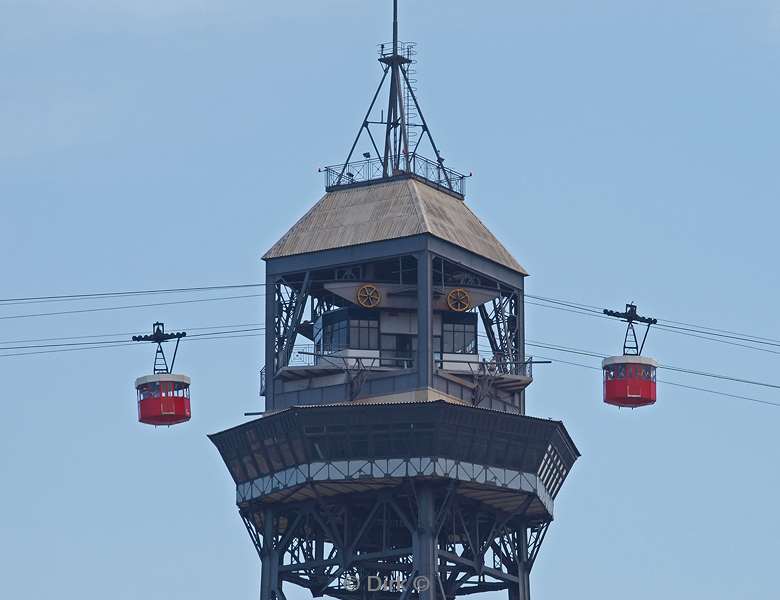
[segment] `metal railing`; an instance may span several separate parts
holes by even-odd
[[[359,355],[347,356],[340,355],[341,349],[330,353],[316,353],[314,344],[295,345],[288,365],[293,367],[320,366],[324,365],[348,368],[387,368],[410,369],[414,368],[415,357],[388,350],[380,351],[378,356]],[[494,356],[462,355],[465,357],[472,356],[472,358],[455,359],[450,358],[444,359],[440,352],[433,352],[434,368],[445,370],[445,365],[456,364],[473,374],[501,375],[505,374],[523,376],[533,379],[533,357],[528,357],[525,362],[508,362]],[[266,366],[262,366],[260,373],[260,396],[265,396],[267,380]]]
[[[348,366],[359,361],[364,367],[371,368],[375,367],[402,368],[406,369],[413,368],[414,364],[413,357],[390,350],[376,351],[363,351],[356,349],[344,348],[334,349],[329,352],[316,352],[314,345],[296,345],[293,350],[289,366]],[[348,355],[341,352],[350,350]],[[378,352],[378,354],[368,354],[368,352]]]
[[[345,186],[406,174],[411,174],[427,181],[434,185],[463,197],[465,193],[465,180],[467,176],[446,167],[434,161],[415,153],[411,153],[401,158],[401,167],[396,171],[385,174],[382,159],[377,157],[343,164],[324,167],[326,191]]]
[[[410,60],[417,54],[416,47],[417,46],[416,42],[405,42],[398,39],[397,46],[398,54]],[[388,57],[393,55],[393,41],[388,41],[377,45],[377,52],[380,57]]]
[[[313,344],[301,344],[294,346],[289,362],[289,366],[311,366],[316,365],[316,356],[314,355],[315,347]]]
[[[302,344],[294,346],[288,366],[316,366],[325,363],[330,364],[350,359],[373,360],[376,366],[402,368],[413,368],[414,357],[391,350],[380,350],[378,356],[365,354],[359,354],[360,350],[345,348],[334,349],[330,352],[316,352],[314,344]],[[440,352],[433,352],[434,365],[438,368],[443,368],[444,364],[454,364],[463,365],[464,370],[483,370],[491,372],[524,376],[532,378],[533,359],[529,357],[523,362],[513,362],[505,360],[492,354],[480,355],[463,354],[461,358],[450,358],[444,359]],[[261,372],[261,389],[265,384],[265,366]],[[341,351],[352,350],[353,356],[342,355]]]
[[[464,359],[459,359],[443,358],[440,353],[434,353],[434,363],[435,367],[442,370],[447,370],[446,365],[457,365],[460,370],[470,371],[474,374],[511,375],[522,376],[532,378],[533,364],[531,356],[524,362],[511,362],[494,357],[493,355],[485,356],[472,355],[474,358],[465,358],[470,355],[464,355]]]

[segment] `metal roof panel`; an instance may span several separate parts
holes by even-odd
[[[414,178],[404,178],[335,190],[327,192],[262,258],[271,259],[406,237],[422,234],[430,234],[524,275],[526,271],[467,206],[463,200]]]

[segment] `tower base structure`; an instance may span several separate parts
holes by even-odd
[[[284,600],[284,583],[307,587],[314,597],[326,595],[347,600],[367,598],[442,600],[479,592],[507,590],[510,600],[530,599],[529,574],[553,516],[553,502],[579,453],[561,422],[476,408],[440,401],[396,404],[345,404],[288,408],[211,436],[236,483],[239,513],[261,560],[261,600]]]

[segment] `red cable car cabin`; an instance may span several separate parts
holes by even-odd
[[[140,377],[135,382],[138,401],[138,418],[140,422],[157,426],[162,425],[168,426],[188,421],[191,417],[190,395],[189,390],[191,381],[188,376],[177,374],[159,373]]]
[[[623,355],[604,359],[602,363],[604,374],[604,402],[619,407],[634,408],[654,404],[656,400],[656,369],[658,364],[654,359],[637,355]]]

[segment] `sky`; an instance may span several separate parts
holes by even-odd
[[[780,4],[775,0],[605,1],[400,0],[401,38],[418,41],[418,95],[448,166],[474,174],[467,182],[467,203],[528,270],[527,293],[618,309],[632,299],[646,315],[778,338],[777,222],[780,187]],[[380,75],[375,45],[390,38],[390,0],[272,2],[184,0],[0,0],[0,298],[257,282],[264,276],[260,256],[323,194],[321,168],[343,160]],[[133,380],[153,367],[150,346],[0,357],[4,430],[0,440],[0,593],[5,598],[150,599],[257,598],[260,564],[236,512],[233,483],[206,435],[245,421],[243,411],[260,410],[261,337],[182,342],[176,369],[192,375],[193,419],[186,425],[160,430],[137,424]],[[768,598],[775,594],[780,529],[779,408],[660,384],[655,407],[623,412],[602,404],[599,372],[555,362],[537,367],[527,397],[529,414],[563,420],[582,453],[556,502],[556,516],[531,576],[534,600],[580,597],[607,600]],[[122,305],[116,300],[0,306],[0,341],[145,331],[158,319],[170,329],[261,323],[263,298],[255,296],[208,302],[22,318],[26,314]],[[778,383],[777,355],[652,330],[645,351],[663,363]],[[608,353],[620,353],[622,325],[528,305],[527,338]],[[777,391],[666,372],[668,380],[779,402]],[[546,351],[545,356],[597,366],[598,360]],[[289,587],[290,600],[307,596]],[[154,303],[144,296],[124,304]]]

